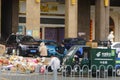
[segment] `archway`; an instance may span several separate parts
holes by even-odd
[[[110,16],[109,19],[109,34],[112,30],[114,33],[112,34],[115,34],[115,26],[114,21]],[[115,39],[114,38],[114,40],[115,40]]]
[[[115,26],[114,21],[110,16],[109,21],[109,32],[113,31],[115,34]]]

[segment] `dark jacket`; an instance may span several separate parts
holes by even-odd
[[[56,47],[56,51],[60,54],[64,54],[65,48],[66,47],[60,45]]]

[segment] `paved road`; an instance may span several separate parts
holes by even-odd
[[[120,80],[120,77],[115,77],[101,78],[95,78],[81,77],[76,77],[78,76],[74,77],[72,76],[68,77],[64,77],[60,74],[57,74],[57,76],[55,78],[53,74],[41,74],[37,73],[31,74],[23,74],[9,73],[3,73],[1,74],[0,75],[0,80]]]

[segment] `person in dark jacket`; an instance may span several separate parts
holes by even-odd
[[[56,47],[56,51],[60,54],[64,54],[65,48],[64,44],[62,43]]]
[[[66,47],[65,49],[64,43],[62,43],[56,47],[56,51],[59,58],[61,62],[60,62],[62,65],[64,54],[65,56]]]

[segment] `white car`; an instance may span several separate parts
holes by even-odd
[[[120,57],[120,42],[115,42],[113,43],[112,43],[111,47],[112,49],[116,49],[116,52],[119,59]]]
[[[116,49],[120,48],[120,42],[113,42],[111,46],[111,48]]]
[[[112,49],[116,49],[116,55],[117,53],[116,58],[116,75],[119,76],[120,76],[120,42],[116,42],[112,43],[111,47]]]

